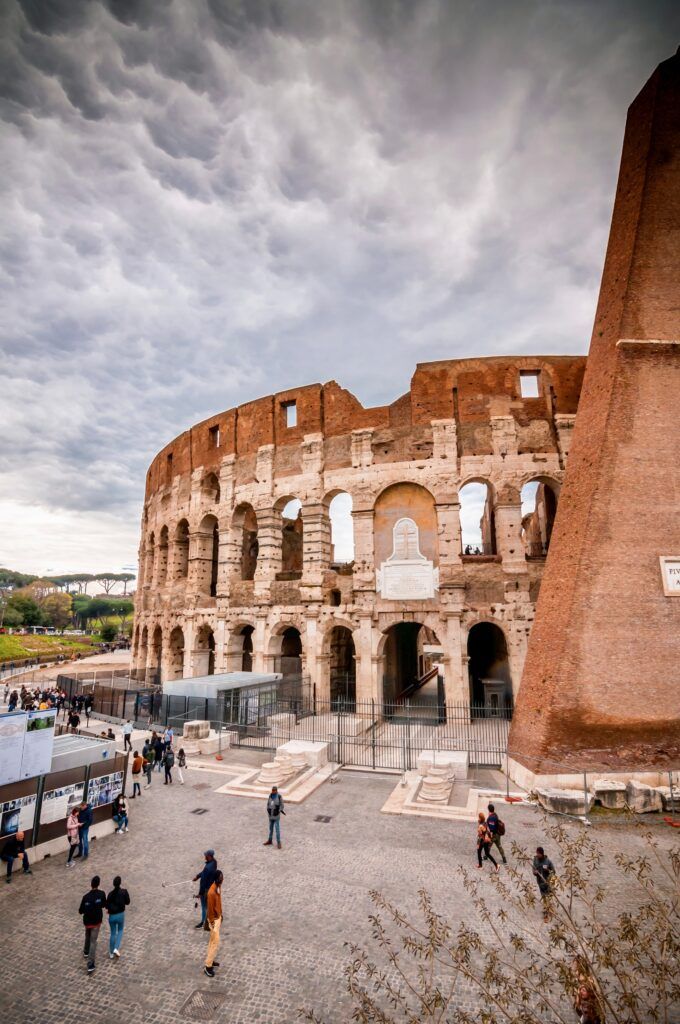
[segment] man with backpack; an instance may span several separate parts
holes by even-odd
[[[175,756],[172,747],[168,746],[163,755],[163,763],[165,771],[165,777],[164,784],[172,783],[172,768],[175,762]]]
[[[91,888],[83,897],[78,911],[82,916],[85,929],[84,957],[87,958],[87,969],[89,975],[95,971],[95,956],[98,937],[103,918],[103,911],[106,905],[106,894],[99,889],[100,881],[99,876],[94,876],[91,881]]]
[[[491,836],[491,842],[498,850],[501,856],[503,864],[508,864],[501,841],[501,837],[505,834],[505,825],[498,816],[495,811],[494,804],[488,803],[488,809],[489,813],[486,822],[488,830]]]
[[[269,822],[269,832],[268,839],[263,845],[273,845],[273,839],[274,829],[276,832],[277,848],[281,850],[280,831],[280,814],[285,815],[284,802],[276,786],[273,786],[267,802],[267,811]]]

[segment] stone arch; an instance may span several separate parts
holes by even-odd
[[[235,509],[232,520],[232,537],[239,562],[239,578],[244,581],[254,580],[259,552],[258,527],[258,522],[253,506],[249,503],[245,502],[239,504]]]
[[[177,625],[171,631],[168,644],[167,675],[167,680],[180,679],[184,677],[184,665],[185,643],[184,633],[181,627]]]
[[[157,624],[150,635],[150,641],[148,649],[147,668],[147,681],[156,682],[161,682],[161,671],[163,651],[163,638],[161,625]]]
[[[168,566],[169,542],[169,532],[168,528],[165,524],[160,530],[158,542],[156,578],[155,582],[157,586],[163,586],[167,580]]]
[[[172,579],[177,580],[184,579],[188,576],[189,558],[189,547],[190,539],[188,522],[186,518],[182,518],[177,524],[174,533],[174,543]]]
[[[557,509],[559,491],[559,485],[549,477],[541,476],[532,476],[523,483],[520,494],[522,519],[521,533],[526,559],[541,559],[546,557],[550,543]]]
[[[494,556],[497,552],[495,517],[495,495],[493,486],[490,481],[482,477],[471,477],[465,481],[459,489],[461,540],[461,554],[468,557],[479,556]]]
[[[215,472],[209,472],[203,478],[201,485],[201,492],[204,501],[209,504],[219,504],[221,493],[219,479]]]
[[[333,623],[324,637],[324,644],[328,649],[329,690],[331,702],[334,708],[350,710],[356,707],[356,651],[353,633],[352,629],[345,624]]]
[[[507,639],[504,630],[498,621],[488,618],[475,620],[468,628],[467,637],[467,651],[470,700],[472,704],[492,709],[504,709],[512,693],[512,684]]]
[[[433,627],[427,623],[432,618],[426,615],[406,622],[402,617],[384,628],[377,647],[382,666],[382,700],[385,705],[399,704],[408,700],[418,705],[422,704],[435,707],[439,704],[438,681],[431,652],[425,649],[440,646],[440,641]]]
[[[230,632],[226,652],[228,672],[253,670],[254,644],[253,638],[255,629],[254,624],[247,622],[243,622],[232,625]]]
[[[193,671],[193,676],[203,676],[215,674],[215,637],[213,627],[205,620],[197,629],[194,648]]]
[[[297,623],[290,621],[284,621],[276,624],[271,631],[268,644],[268,658],[271,663],[271,671],[280,672],[284,676],[299,676],[302,672],[303,654],[302,631]]]
[[[287,495],[278,499],[274,506],[274,510],[281,518],[281,568],[276,574],[276,579],[287,580],[301,579],[303,566],[303,555],[304,529],[302,515],[302,504],[300,499],[293,495]]]
[[[196,534],[196,583],[198,592],[206,596],[215,597],[217,593],[218,572],[219,564],[219,525],[216,517],[212,514],[207,514],[202,519]]]
[[[324,564],[333,565],[351,565],[354,560],[354,535],[352,514],[353,504],[353,499],[350,493],[341,489],[333,489],[323,498],[323,505],[327,521],[328,541],[329,549]]]
[[[400,520],[408,519],[416,524],[419,549],[423,556],[434,565],[438,565],[437,522],[434,496],[431,491],[419,484],[406,481],[391,483],[379,493],[374,506],[374,553],[376,569],[380,567],[394,552],[394,527]]]
[[[154,581],[155,536],[154,530],[150,532],[145,548],[145,563],[144,576],[145,584],[149,586],[153,585]]]

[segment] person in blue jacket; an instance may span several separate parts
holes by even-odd
[[[199,896],[201,904],[201,921],[194,927],[199,928],[204,927],[207,919],[207,897],[208,891],[215,880],[218,865],[215,856],[215,850],[209,849],[204,852],[205,863],[202,871],[195,876],[193,881],[199,881]]]
[[[93,812],[91,806],[83,799],[78,815],[80,827],[79,840],[79,848],[76,856],[87,860],[89,854],[89,830],[93,822]]]

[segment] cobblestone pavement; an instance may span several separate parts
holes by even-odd
[[[459,863],[475,864],[475,825],[381,815],[379,811],[397,778],[344,772],[338,785],[325,784],[302,805],[291,807],[283,822],[283,851],[264,846],[266,818],[263,802],[214,793],[226,776],[190,767],[184,785],[165,786],[155,772],[152,787],[131,805],[130,833],[94,841],[89,861],[67,872],[64,854],[37,864],[32,877],[16,876],[11,886],[0,883],[0,1008],[6,1024],[122,1024],[170,1024],[201,1019],[233,1024],[282,1024],[298,1020],[298,1007],[311,1007],[329,1024],[344,1024],[352,1019],[342,973],[347,957],[343,941],[368,939],[369,889],[376,886],[406,909],[415,907],[417,888],[424,885],[434,896],[436,907],[453,921],[469,906],[454,873]],[[108,960],[108,925],[101,928],[96,972],[88,978],[82,954],[82,925],[76,909],[95,871],[108,891],[114,874],[120,873],[131,894],[120,961]],[[217,977],[211,981],[201,973],[207,935],[193,927],[198,919],[189,885],[163,889],[161,883],[191,878],[201,867],[203,849],[214,847],[225,876],[223,895],[224,919]],[[532,850],[541,838],[541,819],[532,809],[503,806],[509,841],[515,837]],[[611,849],[633,848],[638,841],[630,829],[602,824],[597,832]],[[223,997],[212,1016],[187,1015],[182,1008],[195,991]],[[236,750],[229,760],[251,763],[255,754]],[[327,825],[313,820],[320,814],[332,817]],[[671,840],[658,828],[662,843]]]

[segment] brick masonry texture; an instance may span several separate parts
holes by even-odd
[[[680,420],[678,416],[680,374],[680,54],[659,66],[630,107],[602,284],[572,445],[510,739],[518,759],[537,772],[545,759],[626,766],[680,761],[680,598],[664,597],[658,556],[680,554]]]
[[[369,889],[378,888],[405,909],[413,912],[421,885],[432,893],[437,908],[454,922],[471,913],[471,906],[456,877],[458,864],[475,865],[475,825],[380,815],[379,810],[398,779],[343,773],[339,785],[326,785],[282,820],[283,851],[263,847],[267,818],[263,803],[214,793],[225,777],[188,767],[185,786],[165,787],[154,773],[152,788],[131,804],[130,833],[93,842],[89,861],[68,871],[64,855],[36,864],[32,878],[17,877],[10,887],[0,881],[0,1007],[6,1024],[187,1024],[180,1010],[194,991],[223,993],[226,999],[212,1019],[219,1024],[293,1024],[300,1006],[312,1007],[329,1024],[344,1024],[352,1018],[341,972],[347,961],[346,941],[369,941]],[[108,892],[113,876],[119,872],[131,896],[119,962],[108,960],[108,924],[101,929],[96,972],[88,978],[82,956],[83,929],[77,909],[95,871]],[[211,981],[201,973],[208,937],[192,926],[199,920],[190,897],[191,887],[161,888],[161,881],[191,878],[200,869],[203,849],[214,847],[224,875],[222,940],[217,977]],[[504,807],[507,830],[506,849],[514,838],[530,851],[543,839],[541,817],[531,808]],[[600,880],[607,886],[616,850],[638,851],[640,840],[633,829],[601,823],[595,826],[607,853]],[[626,891],[609,888],[607,913],[625,909]],[[664,850],[671,842],[670,830],[651,824]],[[464,988],[460,1003],[471,1011],[475,1004]],[[328,825],[313,821],[320,813],[333,818]],[[201,817],[190,813],[197,805],[208,809]],[[240,750],[239,764],[250,755]],[[496,897],[489,885],[492,908]]]

